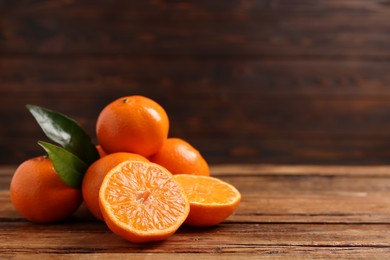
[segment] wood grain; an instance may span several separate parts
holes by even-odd
[[[270,59],[258,61],[179,60],[173,61],[144,59],[136,60],[124,58],[84,58],[80,59],[58,58],[49,59],[13,58],[0,58],[0,63],[5,67],[0,72],[0,90],[1,118],[7,123],[0,127],[0,144],[8,150],[0,160],[4,164],[17,163],[41,152],[35,142],[44,136],[24,105],[30,103],[48,107],[62,112],[74,118],[94,137],[96,119],[100,110],[111,101],[121,96],[132,94],[141,94],[155,99],[167,110],[171,122],[170,135],[189,139],[212,163],[245,162],[291,163],[295,161],[309,163],[387,163],[390,153],[389,89],[390,79],[387,72],[390,68],[389,62],[355,61],[277,61]]]
[[[285,1],[221,1],[211,4],[206,1],[146,1],[142,4],[113,1],[109,3],[102,1],[95,2],[85,1],[51,1],[47,3],[38,3],[27,1],[22,4],[17,4],[7,1],[3,9],[1,26],[6,28],[3,34],[3,45],[2,52],[8,55],[37,53],[44,54],[115,54],[119,53],[134,56],[144,55],[171,56],[177,55],[192,56],[237,56],[267,55],[326,56],[389,57],[388,47],[390,38],[387,37],[389,8],[384,1],[343,1],[339,3],[332,1],[324,3],[320,1],[296,1],[292,4]]]
[[[2,149],[0,160],[0,259],[28,259],[32,258],[49,259],[121,259],[130,257],[136,259],[265,259],[388,259],[390,254],[390,207],[390,104],[390,36],[390,5],[388,0],[352,0],[204,1],[157,0],[149,1],[98,1],[82,0],[23,1],[1,0],[0,5],[0,142]],[[218,227],[201,229],[183,226],[174,236],[163,242],[144,245],[131,244],[114,235],[104,224],[93,219],[83,205],[67,222],[50,225],[39,225],[28,222],[15,211],[9,199],[9,182],[17,165],[28,158],[43,154],[36,142],[45,137],[25,108],[25,104],[32,103],[60,111],[77,120],[95,140],[95,122],[100,110],[113,99],[130,94],[141,94],[156,100],[166,109],[170,118],[170,135],[184,138],[198,148],[211,165],[212,174],[236,186],[243,193],[242,201],[236,213]]]
[[[303,225],[281,224],[253,224],[249,225],[241,224],[224,224],[212,229],[197,230],[189,227],[182,228],[174,235],[164,242],[138,245],[130,243],[117,236],[107,229],[103,224],[95,225],[69,223],[59,226],[55,225],[48,229],[44,227],[33,227],[29,224],[13,223],[6,226],[1,225],[2,235],[8,234],[8,239],[2,243],[2,253],[33,253],[37,251],[44,253],[62,252],[75,253],[107,252],[112,253],[133,253],[141,251],[145,253],[183,253],[187,252],[210,253],[256,253],[257,248],[274,247],[280,246],[321,248],[326,247],[379,247],[386,248],[390,246],[388,242],[390,238],[387,232],[383,232],[389,225],[319,225],[307,224]],[[29,241],[21,249],[20,241]]]
[[[259,247],[255,253],[232,253],[226,254],[218,253],[202,253],[201,257],[206,260],[213,259],[251,259],[301,259],[338,259],[342,258],[353,259],[377,259],[379,260],[387,258],[390,251],[386,248],[363,248],[345,247],[341,248],[337,247],[327,247],[323,248],[319,247],[316,248],[308,247],[293,248],[289,247],[279,247],[275,248],[267,246],[268,247]],[[129,258],[137,260],[164,259],[172,259],[172,257],[179,260],[196,259],[200,257],[199,253],[174,253],[174,256],[170,253],[143,253],[142,251],[138,253],[117,253],[109,255],[110,259],[120,259]],[[80,253],[70,253],[66,255],[66,259],[89,259],[91,258],[90,254]],[[64,255],[59,255],[55,253],[39,253],[40,259],[63,259]],[[107,253],[93,253],[93,259],[107,259]],[[19,259],[31,259],[31,254],[19,253],[17,257]],[[14,259],[15,257],[9,254],[0,254],[1,257],[5,259]]]
[[[212,175],[233,184],[241,191],[243,198],[238,210],[223,223],[215,227],[207,228],[181,227],[178,232],[167,240],[160,243],[144,244],[139,245],[130,243],[114,235],[103,223],[93,219],[85,207],[81,207],[73,217],[62,223],[47,225],[32,224],[18,215],[8,198],[8,184],[15,168],[14,166],[0,167],[0,220],[0,257],[7,259],[17,256],[23,259],[38,254],[44,258],[59,257],[82,258],[87,256],[96,258],[133,256],[137,259],[147,259],[151,257],[161,257],[166,260],[173,255],[179,259],[200,257],[207,259],[218,256],[224,259],[228,257],[243,259],[253,259],[273,257],[304,258],[347,258],[352,259],[366,257],[372,259],[386,257],[390,252],[390,234],[384,230],[390,229],[389,166],[325,166],[301,165],[213,165],[211,169]]]
[[[25,109],[25,104],[30,103],[45,106],[62,112],[74,118],[95,138],[95,121],[100,110],[109,102],[123,95],[138,94],[150,97],[162,104],[170,116],[171,126],[170,135],[185,138],[201,151],[210,163],[381,164],[389,163],[390,153],[390,100],[389,83],[390,56],[388,31],[390,11],[388,1],[341,0],[321,1],[317,0],[243,1],[119,1],[66,1],[58,0],[45,2],[0,0],[0,145],[4,151],[0,159],[0,164],[15,164],[42,153],[36,142],[45,137]]]

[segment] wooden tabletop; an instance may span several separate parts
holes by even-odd
[[[87,258],[121,258],[142,259],[169,258],[182,259],[239,258],[246,259],[273,258],[372,258],[382,259],[390,256],[390,187],[390,166],[342,166],[270,165],[213,165],[211,174],[236,186],[242,192],[242,201],[236,212],[223,223],[215,227],[207,228],[181,227],[176,234],[163,242],[147,244],[133,244],[115,235],[101,222],[94,220],[83,206],[75,215],[65,222],[48,225],[40,225],[31,223],[22,218],[14,209],[9,199],[9,183],[15,166],[0,167],[0,226],[0,259],[17,257],[24,258]]]

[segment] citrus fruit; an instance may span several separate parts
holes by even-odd
[[[27,160],[20,165],[16,170],[12,178],[10,186],[10,195],[12,203],[18,212],[24,217],[32,222],[45,223],[60,221],[68,217],[78,209],[82,201],[81,190],[69,187],[61,180],[54,168],[52,162],[49,158],[41,156]]]
[[[157,164],[138,161],[127,161],[118,165],[109,172],[104,179],[99,192],[99,199],[100,207],[106,223],[111,230],[118,235],[132,242],[146,242],[163,240],[167,238],[175,232],[185,220],[189,212],[189,204],[186,196],[180,184],[175,180],[170,172]]]
[[[191,145],[187,142],[181,139],[177,138],[168,138],[161,148],[157,153],[150,157],[150,161],[158,164],[163,166],[169,170],[173,174],[186,174],[203,175],[207,176],[211,174],[207,163],[200,153]]]
[[[118,164],[125,161],[130,160],[134,160],[147,161],[149,160],[140,155],[132,153],[119,152],[107,155],[99,159],[90,165],[87,170],[84,176],[82,184],[82,191],[84,202],[88,210],[98,219],[103,220],[103,216],[100,210],[99,205],[99,190],[104,178],[109,171]]]
[[[234,212],[240,202],[241,196],[239,191],[233,186],[219,179],[213,177],[207,176],[180,174],[173,177],[181,184],[184,189],[190,203],[190,212],[185,222],[186,224],[196,226],[211,226],[219,224]]]
[[[128,96],[117,99],[106,106],[100,113],[97,120],[96,130],[98,141],[106,153],[123,152],[127,152],[136,153],[147,157],[157,152],[161,147],[167,138],[169,127],[169,122],[168,117],[164,109],[156,102],[146,97],[140,96]]]

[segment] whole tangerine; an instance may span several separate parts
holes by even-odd
[[[209,176],[210,174],[209,165],[197,149],[187,142],[179,138],[168,138],[161,148],[157,153],[150,157],[150,161],[158,164],[164,167],[169,170],[173,174],[187,174],[202,175]]]
[[[12,203],[18,212],[24,217],[32,222],[41,223],[48,223],[60,221],[72,215],[78,208],[82,202],[82,195],[80,189],[73,188],[67,185],[62,181],[54,168],[51,160],[43,156],[39,156],[25,161],[17,168],[12,178],[10,186],[10,195]]]
[[[163,108],[156,102],[146,97],[134,95],[136,96],[128,96],[120,98],[108,104],[100,113],[97,120],[96,131],[98,141],[104,151],[108,153],[123,152],[136,153],[147,157],[157,152],[167,139],[169,127],[169,122],[167,114]]]

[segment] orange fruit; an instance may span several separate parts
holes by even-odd
[[[32,222],[41,223],[46,223],[59,221],[68,217],[76,211],[82,202],[81,190],[69,187],[61,180],[54,168],[51,160],[46,157],[42,156],[27,160],[20,165],[16,170],[12,178],[10,186],[10,195],[12,203],[18,212],[24,217]]]
[[[144,161],[148,162],[148,159],[140,155],[132,153],[118,152],[120,153],[113,153],[105,156],[99,159],[90,165],[87,170],[84,176],[82,184],[82,191],[84,202],[88,210],[98,219],[103,220],[103,216],[100,210],[99,205],[99,190],[104,178],[109,171],[114,167],[120,163],[129,160],[135,160]]]
[[[99,196],[100,207],[106,223],[111,230],[118,235],[132,242],[146,242],[163,240],[167,238],[175,232],[185,220],[189,212],[189,204],[186,196],[180,184],[174,179],[172,174],[164,168],[156,164],[138,161],[126,161],[113,168],[105,177],[100,189]]]
[[[197,150],[187,142],[181,139],[177,138],[168,138],[161,148],[157,153],[150,157],[150,161],[158,164],[163,166],[169,170],[173,174],[186,174],[203,175],[207,176],[211,174],[207,163],[198,150]]]
[[[196,226],[211,226],[219,224],[234,212],[240,202],[241,196],[239,191],[233,186],[219,179],[213,177],[207,176],[180,174],[173,177],[181,184],[184,189],[190,203],[190,212],[185,222],[186,224]]]
[[[125,152],[136,153],[147,157],[157,152],[161,147],[167,138],[169,127],[169,122],[168,117],[164,109],[156,102],[148,98],[141,96],[128,96],[117,99],[106,106],[100,113],[97,120],[96,128],[97,138],[104,151],[108,153],[121,152]]]

